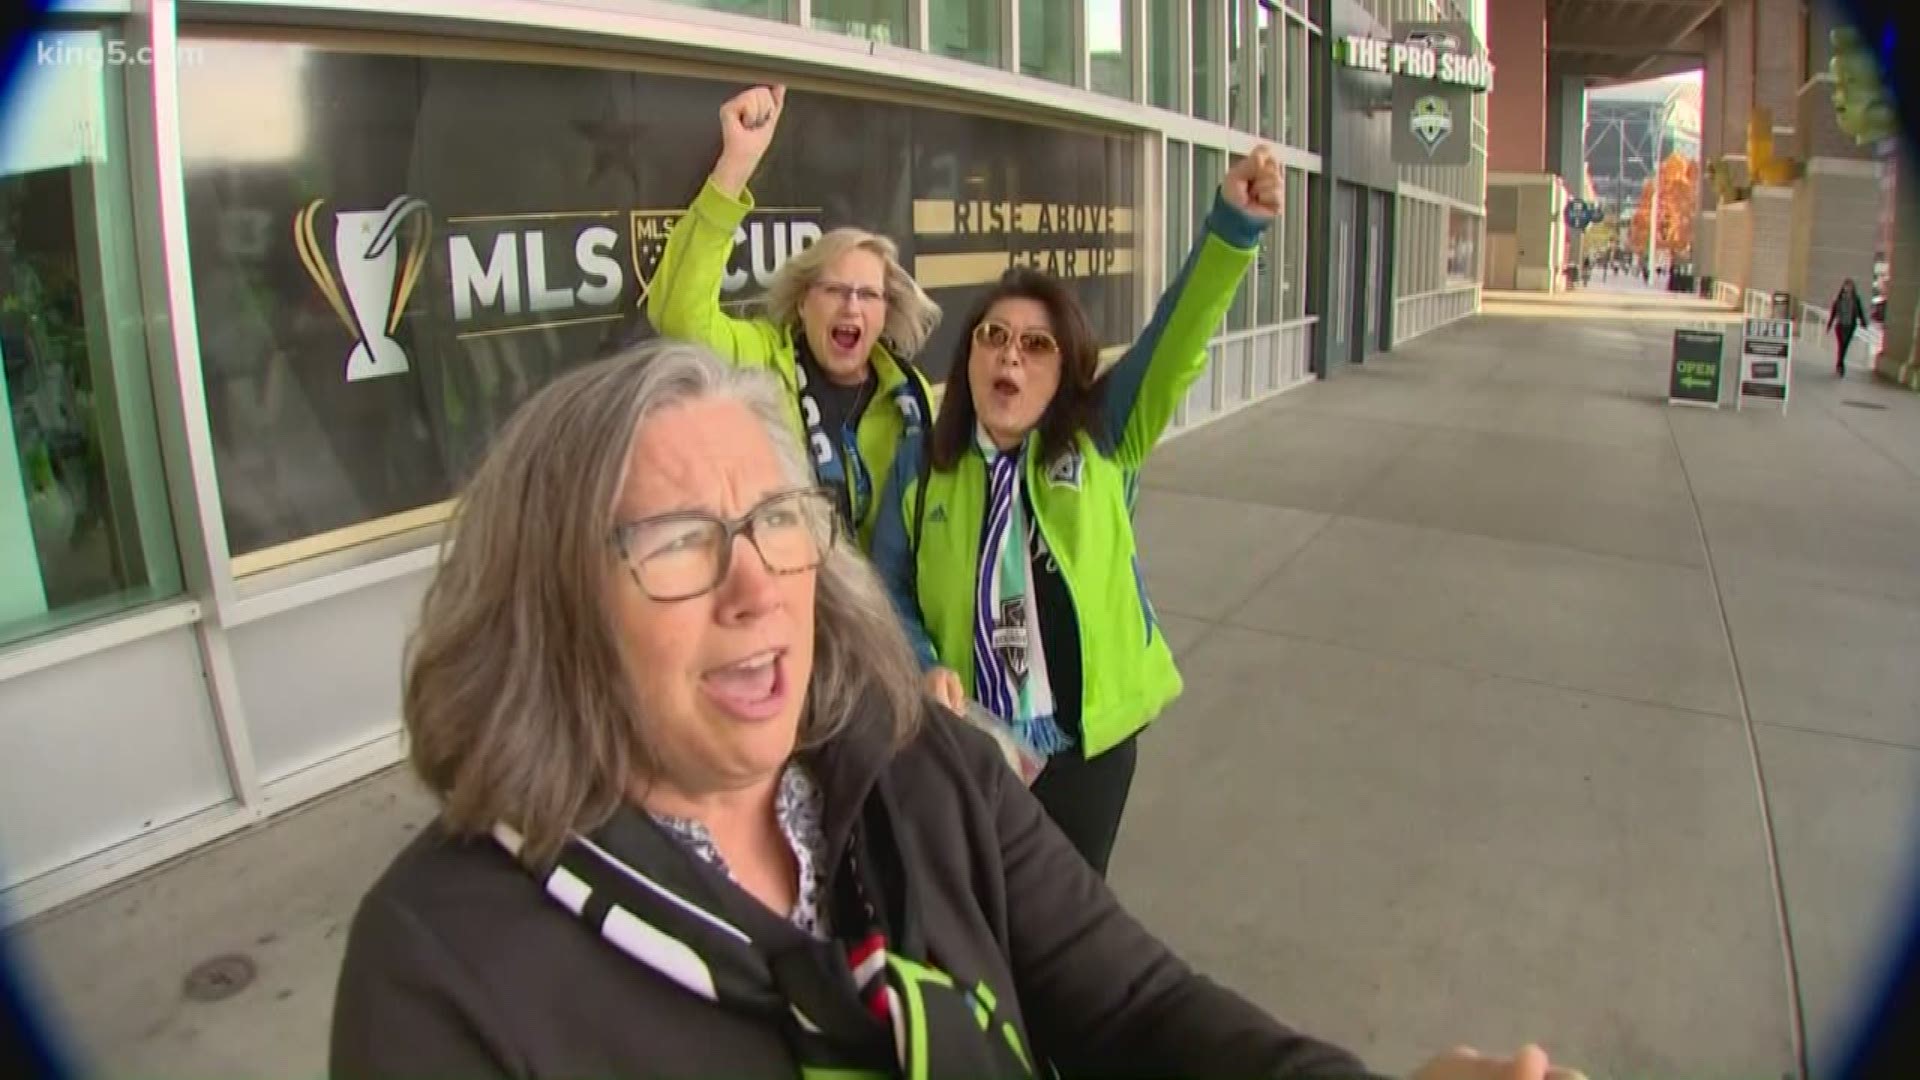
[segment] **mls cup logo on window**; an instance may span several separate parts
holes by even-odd
[[[306,270],[356,343],[347,356],[346,381],[351,382],[404,373],[411,367],[406,353],[393,337],[408,300],[418,282],[432,228],[429,208],[423,200],[402,194],[381,210],[335,212],[334,249],[339,269],[337,278],[315,235],[315,222],[323,201],[316,199],[295,217],[295,243]],[[408,223],[404,253],[399,242]]]
[[[1430,157],[1450,134],[1453,128],[1453,119],[1447,102],[1439,96],[1427,95],[1416,99],[1413,103],[1409,123],[1413,135],[1423,145]]]

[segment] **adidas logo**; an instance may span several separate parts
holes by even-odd
[[[948,518],[946,508],[943,503],[934,507],[927,516],[930,523],[945,523]]]

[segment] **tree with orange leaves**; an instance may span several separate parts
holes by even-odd
[[[1699,164],[1674,152],[1662,161],[1658,172],[1660,228],[1657,247],[1677,258],[1691,249],[1699,176]],[[1654,177],[1644,182],[1629,228],[1629,245],[1633,250],[1645,252],[1647,246]]]

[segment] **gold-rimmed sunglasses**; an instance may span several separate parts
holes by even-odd
[[[977,324],[972,335],[973,341],[981,347],[996,351],[1004,349],[1010,342],[1014,344],[1022,356],[1031,359],[1044,359],[1058,356],[1060,351],[1059,343],[1050,332],[1035,327],[1017,331],[999,320],[988,319]]]

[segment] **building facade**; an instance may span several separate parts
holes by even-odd
[[[1696,261],[1723,299],[1759,313],[1781,292],[1808,328],[1818,331],[1842,282],[1850,279],[1887,314],[1862,335],[1876,373],[1920,390],[1920,335],[1914,315],[1920,308],[1920,195],[1895,140],[1863,143],[1841,130],[1833,106],[1834,82],[1829,70],[1831,32],[1850,23],[1844,6],[1800,0],[1724,0],[1716,18],[1705,25],[1703,154],[1720,181],[1701,185],[1695,232]]]
[[[1644,183],[1654,175],[1655,163],[1673,155],[1697,161],[1700,153],[1700,95],[1697,87],[1683,85],[1676,88],[1656,82],[1589,93],[1586,111],[1585,162],[1593,197],[1607,214],[1625,222],[1637,211]]]
[[[745,85],[776,80],[790,86],[788,116],[754,187],[758,206],[740,230],[723,297],[745,308],[784,259],[842,223],[888,232],[948,318],[919,361],[942,379],[972,302],[1010,264],[1036,265],[1070,281],[1110,349],[1130,340],[1194,237],[1218,180],[1235,157],[1268,142],[1286,166],[1287,215],[1271,232],[1174,427],[1179,431],[1299,385],[1477,308],[1486,132],[1484,94],[1459,125],[1472,143],[1466,166],[1341,165],[1386,117],[1335,77],[1335,24],[1391,34],[1398,22],[1476,19],[1436,0],[871,0],[509,0],[402,11],[375,0],[209,0],[179,4],[72,2],[30,42],[0,126],[0,445],[16,451],[0,468],[0,911],[20,919],[216,839],[401,760],[400,685],[404,648],[457,487],[508,414],[557,372],[648,334],[643,301],[668,230],[718,153],[717,106]]]

